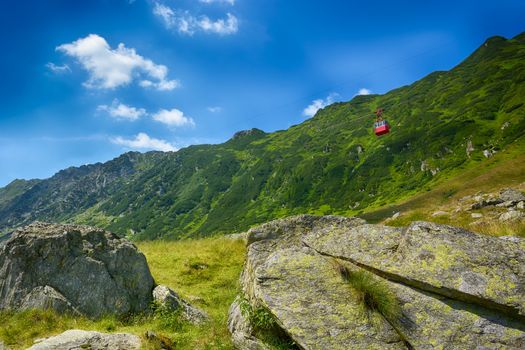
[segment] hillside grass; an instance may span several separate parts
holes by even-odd
[[[484,219],[483,225],[477,225],[473,224],[475,220],[470,216],[471,212],[460,212],[453,215],[446,215],[434,217],[431,215],[438,211],[446,211],[451,212],[458,204],[461,198],[475,195],[481,192],[485,193],[498,192],[502,189],[507,187],[525,190],[525,142],[521,139],[512,146],[481,163],[466,169],[457,169],[455,175],[441,181],[425,191],[410,198],[405,199],[394,205],[387,206],[359,215],[363,218],[372,223],[382,222],[390,226],[406,226],[415,221],[422,220],[462,227],[479,233],[499,236],[508,235],[525,236],[525,223],[503,223],[492,220]],[[477,213],[486,214],[491,208],[472,211]],[[395,212],[401,212],[400,216],[395,219],[390,219]]]
[[[169,286],[194,305],[206,311],[211,316],[211,321],[201,326],[193,326],[181,320],[177,314],[162,314],[140,315],[124,320],[108,317],[95,321],[80,317],[59,315],[51,311],[0,312],[0,339],[11,349],[24,349],[31,345],[35,339],[52,336],[69,329],[97,330],[102,332],[117,333],[121,332],[132,333],[142,337],[145,349],[155,349],[156,345],[143,340],[146,330],[152,330],[172,341],[176,349],[198,350],[211,349],[233,349],[227,326],[228,308],[238,292],[238,281],[245,255],[245,247],[244,242],[221,237],[194,240],[141,242],[136,244],[145,255],[156,283]]]

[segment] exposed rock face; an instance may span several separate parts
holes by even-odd
[[[525,214],[523,212],[519,211],[509,211],[500,215],[499,220],[503,222],[514,221],[516,221],[521,220],[525,218]]]
[[[405,229],[366,224],[363,220],[331,216],[327,217],[299,216],[266,223],[249,231],[247,257],[241,279],[243,294],[253,307],[262,307],[270,312],[278,324],[301,349],[428,349],[439,348],[462,349],[520,349],[525,347],[525,240],[514,237],[501,238],[482,236],[454,227],[417,221]],[[334,266],[334,262],[353,272],[366,270],[374,281],[387,287],[399,304],[400,312],[398,316],[365,311],[356,291]],[[240,349],[262,349],[260,341],[255,338],[257,331],[240,312],[236,301],[230,310],[229,328],[232,333],[235,345]]]
[[[127,350],[140,349],[141,345],[140,338],[134,335],[128,334],[106,334],[92,331],[74,330],[69,330],[56,336],[45,339],[29,348],[28,350],[68,350],[79,349],[102,350],[110,349],[119,350]]]
[[[516,202],[525,201],[525,195],[524,195],[519,191],[515,189],[509,188],[505,189],[500,192],[500,197],[503,201],[508,202],[508,201],[512,202]]]
[[[182,314],[185,319],[190,322],[194,324],[201,324],[209,320],[208,315],[203,311],[193,306],[189,303],[181,298],[176,292],[165,286],[159,284],[153,291],[153,298],[156,303],[171,310],[177,310],[181,309]]]
[[[405,229],[391,228],[374,225],[363,225],[351,230],[334,230],[328,234],[311,233],[304,238],[306,244],[321,253],[339,257],[362,267],[373,270],[378,274],[411,286],[450,297],[500,309],[516,315],[525,316],[525,249],[525,242],[518,244],[493,237],[479,235],[455,227],[424,222],[415,222]]]
[[[53,308],[60,312],[71,312],[95,318],[107,314],[123,315],[132,312],[139,312],[147,309],[151,301],[154,282],[143,254],[130,242],[104,230],[83,226],[36,223],[15,231],[10,239],[0,249],[0,309]]]

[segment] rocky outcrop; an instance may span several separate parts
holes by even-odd
[[[195,324],[201,324],[209,320],[209,316],[203,311],[193,306],[182,298],[173,290],[163,285],[158,285],[153,291],[153,299],[157,307],[161,307],[171,311],[176,311],[180,310],[183,317],[185,319],[189,322]]]
[[[68,330],[62,334],[42,340],[28,349],[29,350],[66,350],[79,349],[102,350],[110,349],[117,350],[132,350],[141,348],[141,342],[139,337],[134,335],[122,333],[120,334],[106,334],[92,331],[74,330]]]
[[[108,314],[124,315],[129,313],[147,310],[152,300],[152,293],[154,282],[144,256],[132,243],[109,232],[96,228],[84,226],[36,223],[15,231],[0,249],[0,309],[17,310],[31,308],[51,308],[61,312],[69,312],[95,318]]]
[[[338,257],[375,272],[377,274],[414,287],[469,302],[477,303],[513,314],[525,316],[525,249],[525,241],[519,244],[506,240],[480,235],[449,226],[425,222],[415,222],[405,229],[392,228],[375,225],[363,225],[350,230],[333,230],[329,233],[312,232],[303,239],[305,243],[320,253]]]
[[[252,307],[266,310],[275,319],[275,323],[300,349],[427,349],[440,348],[463,349],[522,349],[525,345],[525,241],[515,237],[509,239],[483,236],[449,226],[417,221],[406,228],[397,228],[368,224],[360,219],[331,216],[319,217],[305,215],[278,220],[257,227],[248,232],[248,252],[241,278],[242,295]],[[230,309],[229,328],[238,349],[264,349],[257,327],[240,313],[237,300]],[[379,285],[395,298],[399,312],[387,313],[373,308],[356,286],[348,281],[348,274],[366,273],[373,285]]]

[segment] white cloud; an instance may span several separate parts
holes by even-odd
[[[132,121],[138,120],[141,117],[147,115],[146,109],[133,107],[120,103],[116,98],[111,105],[98,105],[97,110],[106,112],[112,117],[118,119],[126,119]]]
[[[61,74],[66,73],[70,73],[71,71],[70,67],[66,64],[65,64],[61,66],[53,64],[55,63],[50,62],[45,65],[45,66],[54,73]]]
[[[174,151],[178,150],[171,144],[164,140],[159,139],[151,138],[145,133],[140,133],[133,139],[125,139],[119,136],[110,140],[113,143],[134,149],[138,149],[157,150],[165,152]]]
[[[179,127],[186,126],[195,126],[194,120],[190,117],[185,116],[183,112],[177,109],[173,109],[169,110],[162,109],[157,113],[152,116],[153,119],[164,124],[171,126],[175,126]]]
[[[207,107],[207,110],[212,113],[218,113],[222,111],[222,107],[216,106],[212,107]]]
[[[60,45],[56,49],[76,59],[90,75],[88,81],[83,84],[89,88],[104,89],[112,89],[130,84],[137,77],[148,77],[140,82],[140,85],[144,87],[153,87],[159,90],[172,90],[179,86],[179,82],[175,80],[167,80],[168,70],[166,66],[156,64],[152,61],[141,56],[136,53],[135,49],[125,47],[124,43],[120,43],[116,49],[112,49],[104,38],[95,34],[91,34],[84,38],[81,38],[71,43]]]
[[[155,5],[153,11],[154,14],[162,19],[167,27],[170,27],[174,25],[175,12],[169,7],[159,3],[155,3]]]
[[[356,96],[361,95],[369,95],[373,92],[371,90],[364,88],[360,88],[356,95]]]
[[[215,3],[226,3],[232,5],[236,4],[235,3],[235,0],[199,0],[199,2],[208,4]]]
[[[309,117],[313,117],[317,112],[319,110],[335,102],[335,97],[336,99],[339,95],[336,93],[332,93],[328,95],[326,99],[317,99],[313,101],[312,102],[312,103],[303,110],[303,115]]]
[[[188,11],[175,10],[169,7],[156,2],[152,13],[161,18],[164,24],[167,29],[176,29],[179,33],[191,35],[198,31],[223,35],[229,35],[237,33],[239,25],[238,19],[230,13],[226,13],[226,18],[222,19],[212,20],[207,16],[203,15],[198,17],[193,15]]]
[[[216,33],[222,35],[227,35],[236,33],[238,30],[238,20],[235,16],[230,13],[227,13],[227,19],[221,19],[214,21],[210,20],[207,16],[204,16],[199,19],[197,23],[202,30],[206,32]]]

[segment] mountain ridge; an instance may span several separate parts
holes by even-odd
[[[252,225],[283,216],[302,213],[354,215],[374,207],[385,205],[395,199],[415,193],[444,177],[455,169],[466,168],[502,150],[525,134],[525,113],[522,100],[525,95],[525,32],[511,39],[491,37],[463,61],[449,71],[434,72],[409,85],[397,88],[383,95],[357,96],[347,102],[338,102],[319,110],[314,117],[288,129],[269,133],[256,129],[240,131],[223,144],[191,146],[175,152],[128,152],[108,162],[63,170],[48,179],[13,182],[0,190],[0,233],[34,220],[62,221],[97,225],[138,238],[179,237],[245,230]],[[384,107],[393,132],[382,138],[376,138],[371,132],[372,112],[379,107]]]

